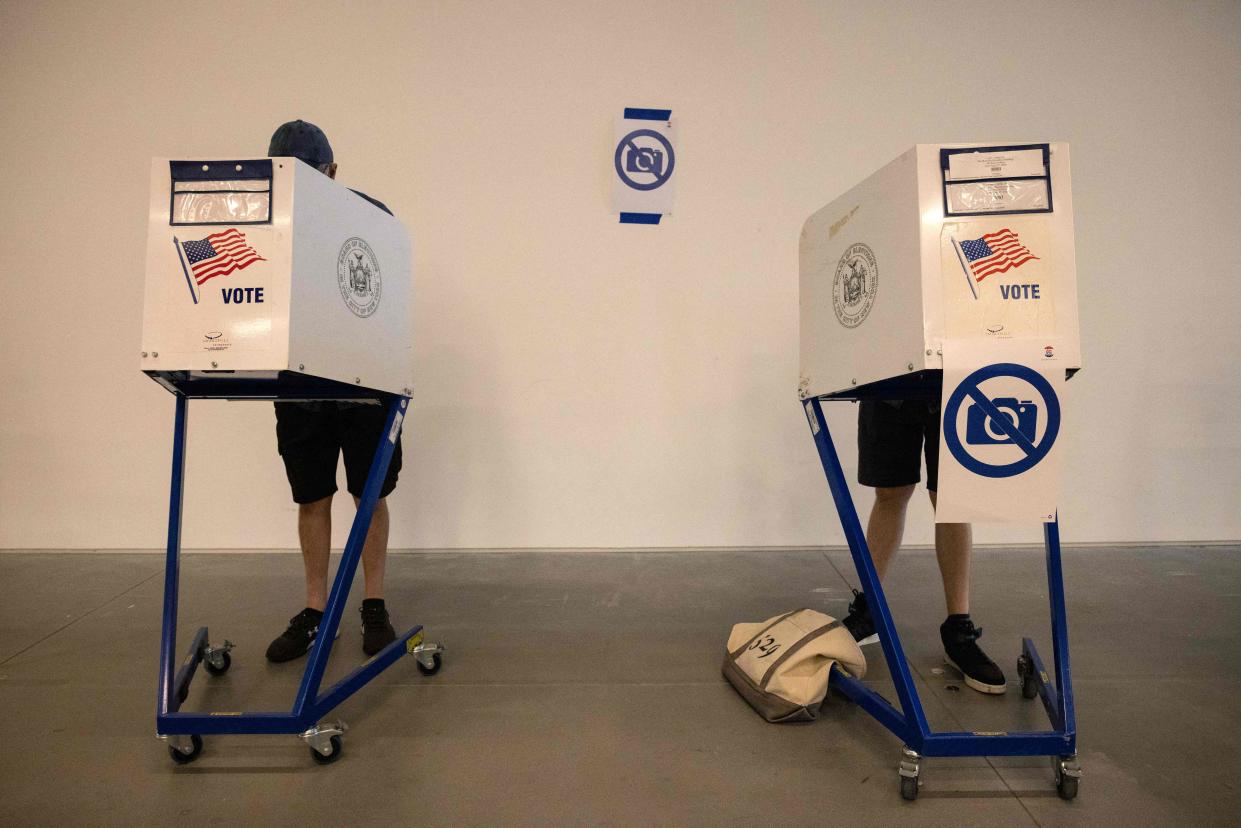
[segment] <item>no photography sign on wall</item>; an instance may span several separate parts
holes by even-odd
[[[662,216],[671,214],[675,196],[675,172],[677,167],[676,130],[668,109],[625,108],[624,116],[616,121],[614,150],[611,157],[613,208],[619,214],[621,223],[644,224],[658,224]]]

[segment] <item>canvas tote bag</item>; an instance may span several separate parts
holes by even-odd
[[[813,721],[826,694],[831,666],[836,663],[853,677],[860,678],[866,674],[865,657],[849,632],[840,621],[812,609],[799,609],[756,623],[735,624],[729,637],[722,674],[752,707],[769,722]]]

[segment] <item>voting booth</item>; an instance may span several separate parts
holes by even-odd
[[[800,241],[800,390],[803,397],[850,398],[908,384],[910,374],[944,369],[943,340],[975,339],[988,342],[1037,341],[1037,359],[1073,371],[1080,367],[1072,204],[1067,143],[987,148],[974,145],[918,145],[807,219]]]
[[[249,388],[247,396],[291,388],[330,399],[354,394],[374,400],[375,394],[412,395],[411,245],[402,222],[313,168],[291,157],[252,160],[152,161],[141,369],[171,389],[189,389],[197,382],[229,380],[225,388]]]
[[[140,369],[176,396],[176,407],[157,722],[157,734],[168,740],[171,757],[181,764],[198,757],[204,735],[223,733],[290,733],[304,738],[317,762],[333,762],[341,753],[344,723],[322,721],[338,705],[406,653],[414,656],[420,671],[429,676],[440,668],[442,647],[424,641],[421,625],[411,628],[337,684],[322,690],[323,675],[378,497],[412,396],[411,241],[402,223],[372,202],[295,158],[279,158],[152,161]],[[181,711],[199,664],[214,677],[231,666],[231,642],[211,643],[207,627],[199,629],[179,667],[175,659],[180,537],[188,400],[201,398],[290,401],[346,401],[383,406],[387,412],[385,438],[380,440],[296,699],[290,711],[206,713]]]
[[[1063,798],[1075,797],[1079,777],[1057,521],[1063,383],[1081,367],[1069,152],[1065,143],[918,144],[813,215],[803,225],[800,242],[800,396],[899,697],[899,711],[877,693],[839,671],[832,682],[904,741],[900,791],[908,799],[917,797],[923,756],[1044,755],[1052,757],[1056,788]],[[1049,676],[1031,638],[1026,638],[1017,665],[1025,698],[1041,697],[1054,729],[1035,733],[935,733],[929,730],[821,407],[824,400],[926,400],[939,410],[940,439],[937,522],[1036,521],[1045,525],[1055,681]]]

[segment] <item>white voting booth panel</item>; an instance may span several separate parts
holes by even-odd
[[[350,190],[294,158],[173,161],[158,158],[152,161],[141,367],[147,373],[185,372],[191,376],[260,379],[301,375],[407,396],[412,390],[411,283],[411,242],[402,223]]]
[[[800,396],[847,396],[857,387],[926,370],[943,369],[943,340],[1026,341],[1039,360],[1073,371],[1080,366],[1069,149],[1066,143],[1023,144],[922,144],[913,148],[811,216],[803,226],[800,242]]]

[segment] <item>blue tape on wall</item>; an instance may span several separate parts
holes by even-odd
[[[625,107],[623,118],[628,119],[666,121],[670,119],[671,109],[665,109],[633,108]]]
[[[620,223],[645,224],[659,224],[662,214],[654,213],[642,213],[620,212]]]

